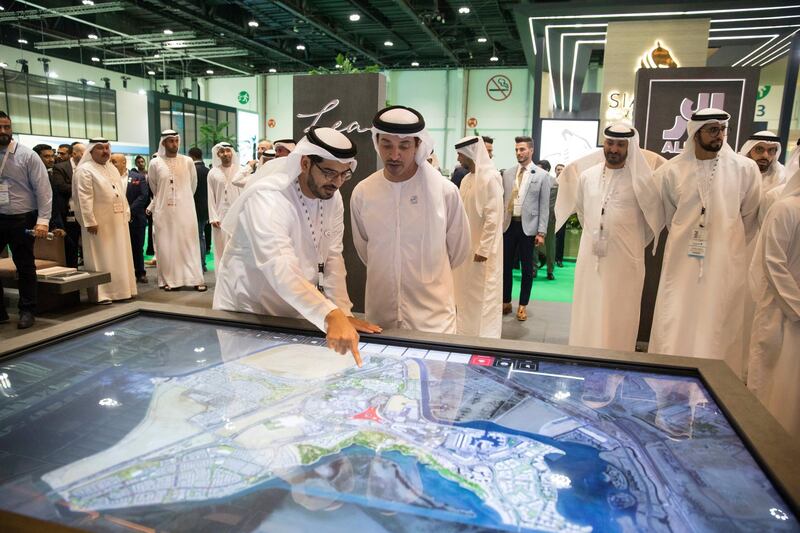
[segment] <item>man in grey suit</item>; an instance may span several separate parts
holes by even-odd
[[[518,257],[521,262],[522,279],[517,320],[522,321],[527,319],[526,307],[529,303],[534,273],[533,254],[535,246],[543,244],[548,225],[550,190],[551,184],[548,173],[532,164],[533,151],[532,138],[518,135],[515,139],[515,151],[518,164],[504,171],[503,178],[505,214],[504,224],[503,307],[503,314],[511,314],[512,272]]]

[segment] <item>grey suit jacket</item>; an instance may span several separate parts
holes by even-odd
[[[532,236],[538,233],[546,234],[550,209],[550,195],[551,181],[547,172],[531,163],[523,178],[519,193],[523,195],[522,210],[521,214],[523,230],[526,235]],[[510,201],[519,164],[503,171],[504,199],[505,216],[504,223],[504,232],[509,228],[512,216],[507,209]]]

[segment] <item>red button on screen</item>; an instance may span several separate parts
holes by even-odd
[[[490,356],[477,355],[473,355],[470,360],[470,365],[487,366],[492,366],[494,362],[494,357]]]

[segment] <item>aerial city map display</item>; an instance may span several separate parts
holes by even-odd
[[[381,343],[378,335],[362,343],[363,368],[325,348],[323,338],[141,315],[0,363],[0,509],[81,528],[100,531],[415,531],[474,531],[478,530],[596,532],[637,531],[798,531],[798,523],[700,382],[695,378],[548,361],[506,359],[488,353],[474,354]]]

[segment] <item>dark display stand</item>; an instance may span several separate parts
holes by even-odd
[[[354,176],[340,188],[344,205],[344,214],[345,231],[343,240],[348,290],[355,311],[363,312],[366,280],[366,270],[353,245],[349,205],[351,193],[356,184],[380,168],[379,159],[375,151],[370,132],[365,130],[371,127],[373,117],[386,103],[386,79],[381,73],[366,74],[294,76],[294,112],[293,135],[296,140],[302,137],[310,126],[333,127],[347,134],[356,144],[358,166]]]

